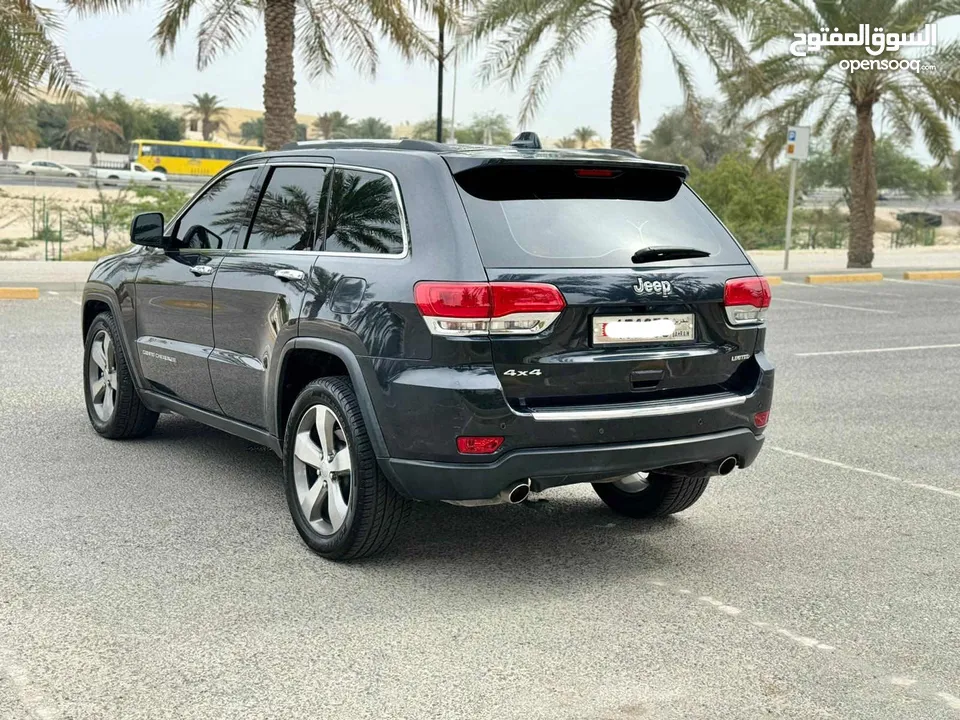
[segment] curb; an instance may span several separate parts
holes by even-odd
[[[35,300],[39,299],[39,289],[36,287],[0,287],[0,300],[14,299],[29,300]]]
[[[2,289],[15,290],[33,289],[42,292],[48,291],[67,292],[82,292],[85,286],[86,282],[82,281],[71,282],[67,281],[53,282],[37,282],[21,284],[14,282],[7,281]]]
[[[778,276],[764,276],[770,286],[774,286],[782,284],[782,277]]]
[[[857,273],[827,274],[807,275],[804,281],[808,284],[846,283],[863,282],[882,282],[884,278],[883,272],[874,272],[872,273]]]
[[[939,271],[909,271],[903,273],[903,280],[937,280],[960,279],[960,270],[941,270]]]

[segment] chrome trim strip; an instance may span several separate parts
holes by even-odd
[[[611,420],[671,415],[712,410],[741,405],[746,401],[746,396],[727,395],[703,400],[687,400],[672,402],[651,403],[607,408],[593,408],[532,411],[529,415],[536,421]]]

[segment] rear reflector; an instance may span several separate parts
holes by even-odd
[[[765,427],[768,422],[770,411],[757,412],[754,417],[754,424],[757,428],[761,428]]]
[[[769,284],[765,277],[744,277],[727,280],[724,291],[724,304],[728,320],[733,325],[760,324],[764,319],[764,311],[771,303],[771,292]]]
[[[497,334],[536,334],[551,326],[566,304],[561,292],[553,285],[538,283],[460,283],[423,281],[416,284],[414,294],[416,304],[433,335],[463,336]]]
[[[462,436],[457,438],[457,443],[458,451],[462,454],[491,454],[495,452],[500,448],[504,441],[504,436]]]

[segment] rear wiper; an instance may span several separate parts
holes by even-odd
[[[687,247],[651,247],[637,250],[633,255],[631,259],[634,264],[640,264],[665,260],[709,257],[711,253],[704,250]]]

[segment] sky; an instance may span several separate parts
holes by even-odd
[[[239,49],[221,57],[203,72],[196,69],[195,17],[172,55],[159,60],[151,39],[161,4],[150,0],[127,14],[87,18],[65,17],[62,43],[70,60],[91,88],[156,102],[188,103],[194,93],[211,92],[230,107],[261,108],[265,45],[262,32],[252,34]],[[425,60],[408,63],[381,42],[379,68],[375,78],[358,74],[345,61],[332,76],[310,82],[304,73],[297,71],[297,112],[311,115],[338,109],[353,118],[378,116],[390,124],[412,123],[436,116],[436,69]],[[610,98],[613,70],[613,38],[608,23],[599,23],[592,37],[553,83],[547,101],[528,128],[550,139],[569,135],[576,126],[591,125],[605,140],[609,138]],[[644,33],[644,68],[641,95],[641,138],[650,132],[662,114],[683,101],[664,40],[654,31]],[[469,121],[472,114],[494,111],[506,114],[515,125],[524,87],[512,92],[500,84],[482,88],[476,77],[483,50],[459,61],[456,83],[456,125]],[[706,96],[717,95],[716,79],[707,60],[690,50],[685,50],[699,92]],[[960,37],[960,18],[938,26],[940,44]],[[453,73],[448,69],[445,91],[444,115],[450,116]],[[930,158],[917,144],[913,153],[924,162]],[[955,146],[960,140],[960,132],[955,132]]]

